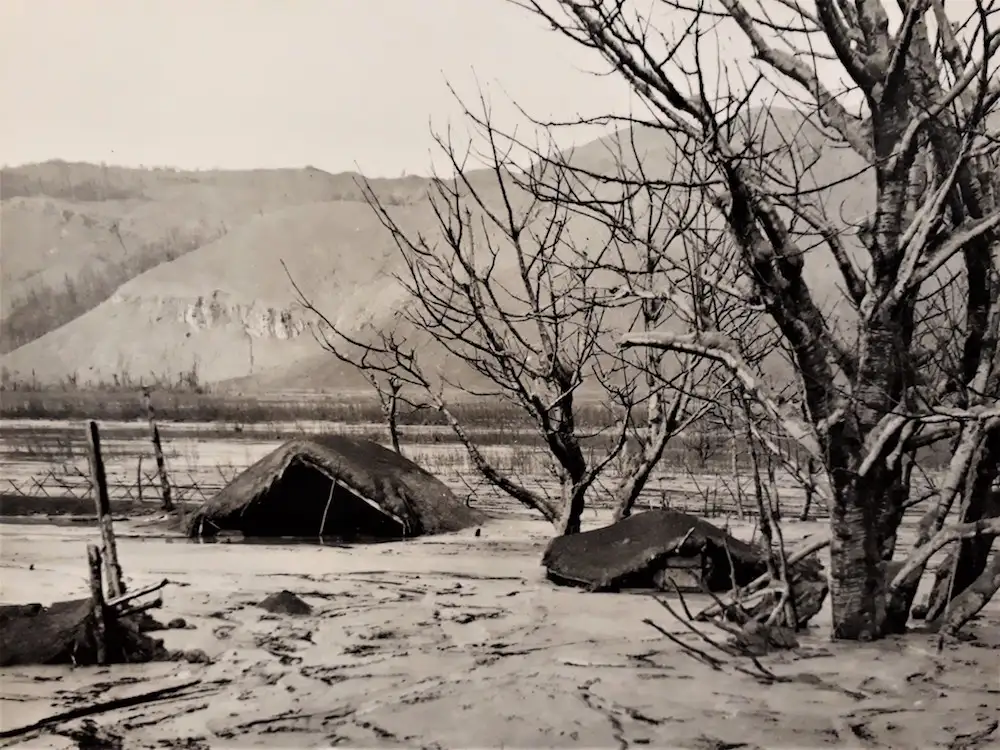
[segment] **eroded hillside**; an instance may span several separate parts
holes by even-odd
[[[231,172],[183,172],[164,169],[146,170],[50,162],[3,170],[0,174],[0,250],[2,254],[0,351],[10,351],[64,325],[104,302],[123,284],[145,272],[209,244],[253,220],[285,208],[332,201],[356,203],[363,199],[353,174],[331,175],[316,169]],[[389,202],[403,203],[420,198],[425,183],[415,179],[375,183]]]
[[[163,170],[123,170],[82,165],[47,164],[4,172],[4,334],[19,332],[26,342],[1,358],[6,377],[22,381],[92,384],[158,379],[173,382],[192,375],[200,383],[238,382],[241,389],[334,388],[358,384],[357,376],[322,352],[308,329],[311,319],[298,304],[282,263],[309,298],[337,323],[356,331],[367,322],[382,326],[398,310],[404,295],[392,275],[402,269],[392,238],[363,200],[355,175],[332,175],[315,170],[186,173]],[[605,139],[574,150],[572,161],[596,173],[608,173],[620,160],[634,168],[641,162],[647,177],[669,177],[675,154],[659,133],[643,130],[618,153]],[[436,216],[425,198],[429,182],[419,178],[374,181],[373,187],[405,231],[434,241],[441,235]],[[813,172],[830,181],[855,174],[861,166],[855,156],[790,121],[783,126],[799,141],[795,159],[813,162]],[[833,219],[840,221],[861,215],[871,187],[864,176],[827,191],[824,200]],[[841,296],[828,269],[832,259],[817,250],[807,260],[806,273],[825,306],[836,305]],[[479,171],[472,180],[490,205],[502,205],[494,175]],[[599,241],[599,233],[580,219],[570,224],[582,246]],[[432,365],[454,378],[456,365],[422,341]],[[517,282],[512,256],[502,255],[496,278]],[[781,135],[772,123],[764,141],[776,141]]]

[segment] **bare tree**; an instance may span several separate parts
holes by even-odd
[[[608,409],[608,420],[600,432],[612,431],[610,445],[601,457],[591,462],[584,444],[587,435],[578,419],[578,391],[586,379],[596,380],[621,403],[628,388],[617,362],[601,363],[599,354],[614,347],[602,346],[604,308],[591,289],[596,269],[575,268],[560,259],[577,254],[567,211],[540,201],[518,187],[511,175],[514,165],[488,130],[491,170],[468,173],[465,160],[443,137],[437,140],[453,164],[455,179],[433,178],[428,202],[438,222],[431,236],[407,234],[399,225],[393,211],[368,188],[365,195],[398,247],[402,270],[395,276],[407,294],[399,321],[464,366],[473,379],[452,380],[442,372],[428,374],[414,347],[385,330],[374,344],[323,317],[320,335],[332,352],[349,347],[368,356],[355,362],[359,367],[422,389],[424,397],[444,414],[485,479],[525,505],[537,510],[556,525],[559,534],[578,531],[587,492],[625,444],[627,415]],[[532,420],[552,458],[561,493],[557,498],[501,472],[490,462],[458,420],[447,401],[457,391],[469,397],[514,403]]]
[[[522,169],[510,155],[517,142],[496,132],[484,100],[482,115],[465,112],[483,138],[487,170],[472,171],[447,138],[435,138],[456,171],[454,179],[434,178],[428,199],[437,223],[427,234],[405,230],[395,211],[367,188],[365,196],[396,244],[401,268],[394,276],[406,294],[394,329],[360,334],[330,320],[299,290],[300,302],[318,317],[317,337],[328,351],[363,370],[383,399],[406,392],[406,403],[439,409],[467,449],[474,466],[488,482],[553,522],[559,535],[577,532],[588,493],[603,492],[609,466],[624,465],[611,490],[618,519],[629,514],[671,438],[697,419],[711,403],[711,394],[732,379],[711,386],[709,376],[718,365],[685,358],[664,378],[665,353],[650,350],[635,356],[616,347],[622,325],[609,323],[609,316],[646,331],[658,328],[668,307],[696,316],[688,301],[702,298],[695,288],[676,289],[664,273],[662,246],[680,240],[692,222],[694,202],[663,189],[650,189],[619,204],[615,211],[588,212],[563,155],[550,150]],[[514,403],[536,428],[546,448],[560,489],[557,498],[499,470],[476,445],[474,435],[462,426],[449,402],[456,395]],[[474,379],[429,373],[414,341],[430,342]],[[580,424],[579,409],[583,384],[598,394],[607,417],[602,425]],[[672,272],[680,284],[709,273],[701,267],[711,254],[691,252]],[[622,461],[616,461],[630,442],[634,448]]]
[[[572,152],[534,152],[536,168],[514,178],[524,189],[545,202],[596,223],[610,233],[610,243],[596,258],[584,255],[571,259],[570,271],[596,271],[615,284],[599,299],[602,305],[625,314],[623,321],[631,331],[648,332],[657,330],[674,318],[692,328],[701,329],[711,320],[720,326],[734,322],[733,310],[744,325],[746,310],[705,294],[706,285],[720,283],[719,262],[725,260],[724,235],[706,228],[707,214],[690,191],[677,189],[687,181],[675,162],[670,175],[648,175],[633,130],[627,136],[603,141],[615,170],[600,175],[575,166]],[[620,406],[635,418],[627,423],[629,432],[623,468],[613,489],[616,522],[628,516],[671,439],[706,416],[718,396],[731,382],[731,377],[718,380],[718,365],[682,355],[667,363],[668,353],[648,348],[624,366],[634,374],[633,387],[617,392],[627,398]],[[467,111],[465,115],[483,129],[491,129],[492,125]],[[558,180],[545,179],[553,173],[561,175]]]
[[[393,398],[390,408],[397,409],[401,403],[415,410],[431,408],[439,412],[466,449],[473,465],[486,481],[552,520],[558,517],[558,509],[549,504],[547,496],[535,492],[498,470],[487,458],[463,424],[447,399],[443,385],[425,371],[418,358],[417,349],[396,327],[389,325],[377,328],[369,324],[352,333],[334,323],[306,297],[299,286],[291,280],[302,306],[316,317],[317,323],[311,330],[323,348],[341,361],[361,371],[377,391],[382,404]],[[397,314],[394,322],[398,325],[403,317]]]
[[[825,474],[831,500],[831,594],[835,638],[866,640],[904,629],[915,586],[933,549],[974,537],[963,549],[981,549],[1000,529],[1000,520],[986,518],[985,508],[1000,467],[996,449],[1000,424],[997,343],[1000,320],[1000,181],[994,113],[999,99],[997,11],[976,0],[947,12],[944,0],[905,0],[897,23],[891,23],[884,0],[816,0],[814,10],[794,1],[771,4],[724,0],[692,6],[665,0],[656,7],[689,22],[681,33],[667,34],[663,15],[645,16],[625,0],[560,0],[554,3],[513,0],[546,20],[562,35],[599,53],[649,110],[646,118],[603,118],[664,133],[685,146],[675,153],[704,178],[693,187],[711,205],[739,248],[739,270],[792,353],[806,422],[797,403],[787,409],[743,358],[730,335],[707,329],[630,333],[622,343],[715,360],[731,370],[758,408],[804,447]],[[916,548],[890,582],[888,572],[903,511],[913,502],[911,481],[917,448],[951,439],[951,457],[936,505]],[[839,179],[874,183],[870,213],[859,222],[856,239],[845,234],[852,217],[830,220],[822,208],[837,186],[819,183],[817,172],[840,160],[821,160],[834,147],[852,151],[860,169]],[[921,300],[951,295],[946,306],[960,305],[958,355],[939,383],[925,384],[928,331],[934,324]],[[798,111],[795,126],[826,136],[811,158],[774,109],[761,116],[775,125],[770,134],[744,130],[753,91],[768,86]],[[722,28],[741,32],[754,51],[740,71],[757,70],[756,80],[730,81],[704,66],[710,44],[717,60]],[[805,261],[819,252],[827,255],[843,289],[840,313],[824,307]],[[999,581],[979,553],[960,551],[955,559],[979,599]],[[811,188],[803,189],[801,165],[812,158]],[[955,504],[960,504],[958,526],[943,525]],[[838,91],[834,66],[850,90]],[[851,111],[851,92],[857,93],[859,115]]]

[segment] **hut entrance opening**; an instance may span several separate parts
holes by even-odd
[[[311,462],[295,457],[276,481],[250,504],[237,513],[239,520],[236,525],[245,536],[319,538],[336,541],[357,542],[370,542],[404,538],[405,528],[402,522],[387,512],[374,501],[364,497]]]

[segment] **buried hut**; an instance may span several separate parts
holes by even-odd
[[[591,591],[611,591],[629,588],[672,590],[674,585],[683,590],[723,591],[745,585],[767,570],[766,552],[760,548],[737,539],[705,520],[682,512],[667,510],[652,510],[637,514],[605,527],[554,539],[546,551],[543,560],[549,579],[558,584],[583,587]]]
[[[337,435],[322,435],[290,440],[251,466],[189,517],[186,529],[190,537],[211,537],[223,532],[239,532],[248,537],[320,537],[350,541],[379,541],[461,530],[484,521],[484,514],[463,504],[444,483],[412,461],[372,441]]]
[[[547,548],[543,560],[549,579],[558,584],[581,587],[591,591],[615,591],[637,589],[723,592],[750,586],[768,573],[768,553],[765,548],[739,540],[705,520],[686,513],[668,510],[654,510],[634,515],[605,527],[554,539]],[[814,555],[792,565],[789,573],[797,627],[804,626],[819,610],[829,591],[821,563]],[[773,589],[763,589],[726,612],[727,618],[742,621],[766,619],[781,599]]]

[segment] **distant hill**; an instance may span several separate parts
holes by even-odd
[[[129,169],[53,162],[2,171],[3,330],[6,354],[0,360],[7,377],[44,383],[75,379],[79,384],[158,378],[173,381],[194,371],[199,382],[230,385],[244,391],[355,388],[364,381],[321,351],[306,328],[308,319],[297,305],[281,264],[283,260],[304,291],[332,318],[349,328],[389,319],[403,298],[391,275],[400,265],[391,239],[364,201],[353,174],[333,175],[314,169],[231,172],[184,172]],[[375,181],[374,188],[406,230],[433,238],[438,224],[424,197],[429,183],[420,177]],[[802,155],[819,159],[812,169],[827,181],[850,176],[862,166],[855,154],[830,146],[788,112],[783,128],[795,133]],[[831,218],[859,216],[873,192],[871,182],[865,176],[830,190],[825,198]],[[644,169],[653,177],[671,173],[673,146],[657,132],[640,130],[635,139]],[[841,295],[831,282],[830,257],[819,250],[807,262],[806,273],[826,304],[834,305]],[[615,168],[611,138],[576,148],[572,160],[598,174]],[[490,204],[500,206],[500,193],[491,174],[473,175]],[[431,347],[425,356],[452,377],[457,366]],[[593,229],[580,220],[571,227],[582,242],[593,241]],[[513,281],[515,270],[508,257],[497,274]]]
[[[215,172],[184,172],[165,169],[131,169],[55,161],[0,170],[0,249],[2,253],[0,351],[7,352],[61,326],[106,301],[124,283],[150,269],[183,256],[272,211],[319,202],[362,202],[355,174],[332,175],[316,169]],[[375,181],[376,191],[391,204],[412,201],[422,197],[423,179]]]

